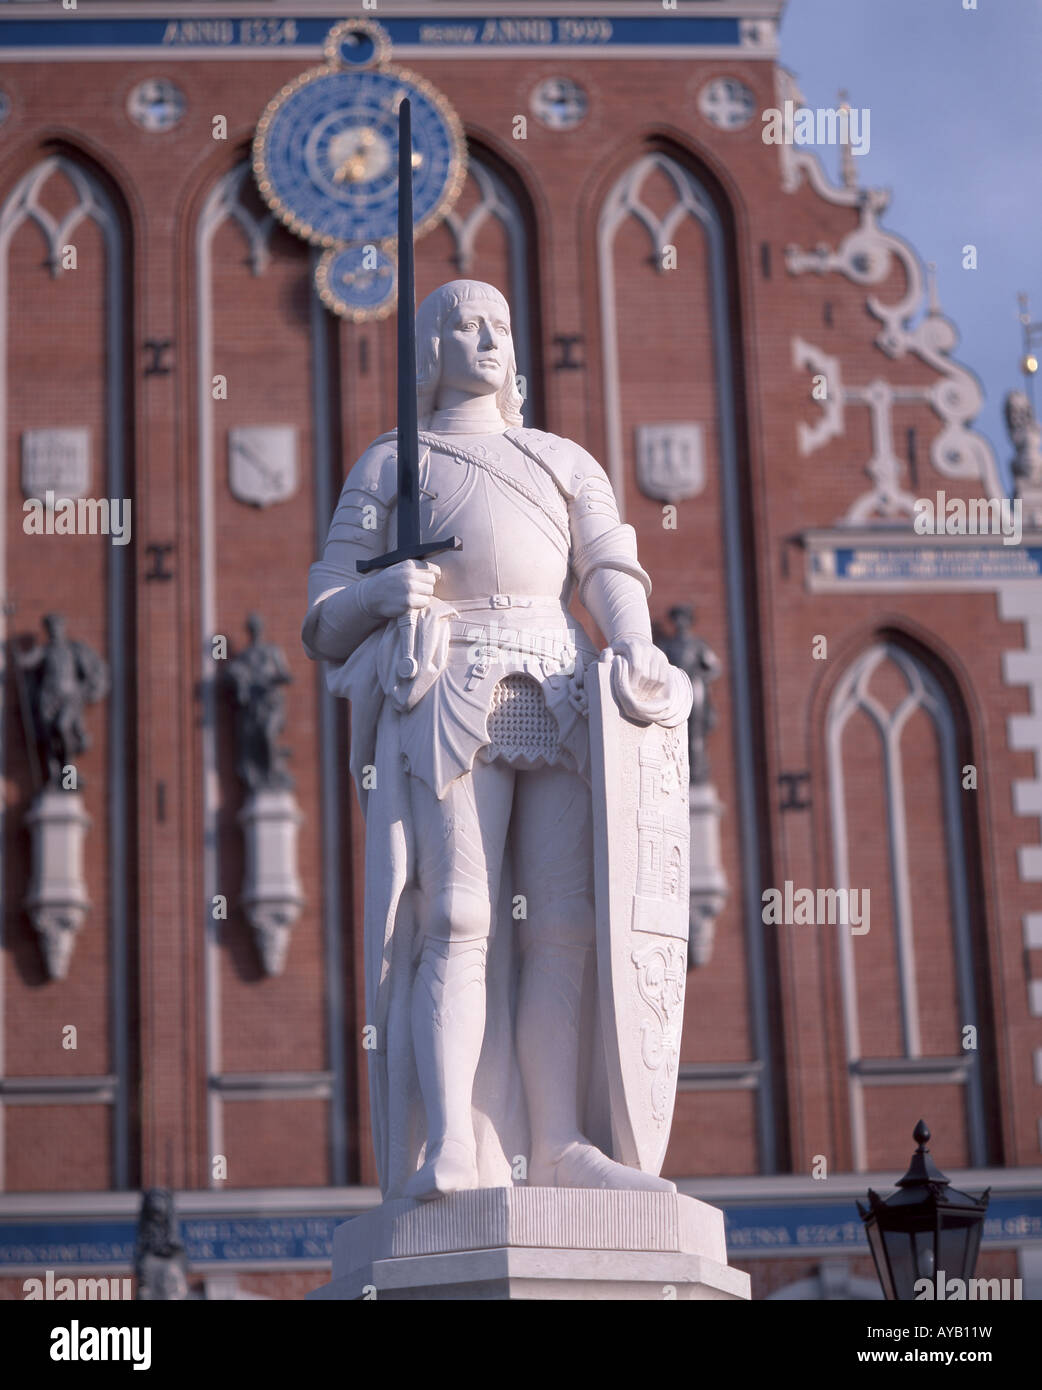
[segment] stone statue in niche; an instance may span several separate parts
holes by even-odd
[[[1037,421],[1029,398],[1026,393],[1019,391],[1010,391],[1005,398],[1004,409],[1008,432],[1016,451],[1012,466],[1014,477],[1023,482],[1035,486],[1042,484],[1042,430]]]
[[[68,638],[64,616],[54,612],[44,618],[47,641],[15,653],[15,674],[35,790],[25,821],[31,839],[31,873],[25,908],[36,931],[49,978],[62,979],[67,976],[76,936],[91,909],[83,867],[85,842],[90,823],[82,791],[85,779],[75,760],[92,746],[85,725],[86,704],[103,699],[109,688],[108,665],[86,643]]]
[[[279,747],[277,741],[285,726],[285,698],[281,688],[293,681],[283,650],[276,645],[263,641],[263,621],[255,612],[247,616],[246,625],[250,638],[249,644],[226,665],[226,681],[235,700],[236,770],[245,787],[252,791],[292,788],[293,781],[284,764],[289,751]]]
[[[1042,428],[1036,418],[1030,398],[1023,391],[1010,391],[1005,398],[1005,417],[1008,431],[1015,451],[1012,464],[1015,494],[1022,504],[1025,524],[1030,527],[1042,526]]]
[[[683,1001],[687,919],[687,737],[691,682],[653,644],[647,599],[651,586],[603,469],[583,448],[567,439],[522,427],[508,304],[489,284],[458,279],[424,300],[416,317],[420,515],[424,536],[457,535],[463,547],[360,575],[357,564],[388,553],[396,537],[397,432],[379,436],[349,471],[320,560],[311,567],[303,642],[310,657],[330,661],[329,688],[352,701],[351,766],[366,819],[365,966],[371,1113],[384,1197],[430,1199],[484,1186],[676,1190],[659,1174],[672,1112]],[[601,654],[568,610],[574,593],[611,643]]]
[[[250,927],[264,973],[275,977],[284,971],[292,931],[304,903],[298,872],[298,832],[302,817],[292,791],[293,780],[285,766],[290,751],[277,743],[285,725],[285,696],[282,688],[293,681],[284,651],[275,644],[263,641],[263,621],[253,612],[245,620],[251,642],[227,664],[225,683],[235,703],[236,771],[247,792],[237,817],[243,833],[244,873],[240,903]]]
[[[67,638],[65,616],[51,612],[43,621],[48,640],[16,654],[20,670],[27,673],[28,702],[33,729],[26,734],[35,735],[36,752],[46,787],[62,789],[64,769],[75,764],[76,757],[90,748],[91,741],[84,724],[85,706],[103,698],[109,690],[109,676],[107,664],[86,643]],[[82,785],[82,778],[77,777],[75,785]]]
[[[695,610],[691,605],[676,605],[668,611],[674,630],[670,635],[659,632],[655,638],[672,663],[687,673],[693,688],[692,710],[688,726],[690,781],[689,795],[690,835],[688,960],[692,969],[706,965],[712,960],[716,921],[727,900],[727,880],[722,865],[719,825],[723,807],[710,780],[706,745],[708,734],[716,726],[716,714],[707,685],[718,678],[721,668],[719,659],[706,642],[694,634]]]
[[[673,665],[686,672],[691,682],[693,695],[688,727],[690,780],[693,785],[703,785],[709,779],[709,764],[706,752],[706,738],[716,724],[716,713],[707,686],[720,675],[720,661],[706,641],[694,634],[695,609],[689,605],[675,605],[668,611],[674,630],[671,635],[656,634],[657,644]]]
[[[136,1299],[146,1301],[178,1301],[192,1298],[188,1284],[188,1265],[184,1248],[177,1237],[173,1195],[169,1189],[154,1188],[144,1192],[138,1224],[134,1264],[134,1272],[137,1282]]]

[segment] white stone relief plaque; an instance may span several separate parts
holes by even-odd
[[[638,485],[648,497],[673,503],[698,495],[705,486],[705,473],[703,429],[697,422],[640,425],[636,431],[636,452]]]
[[[76,498],[87,495],[90,485],[90,430],[84,427],[24,430],[21,437],[22,486],[24,497],[44,500],[48,490],[57,498]]]
[[[229,488],[238,500],[251,505],[264,507],[291,497],[298,486],[296,428],[292,426],[266,426],[240,427],[229,430]]]

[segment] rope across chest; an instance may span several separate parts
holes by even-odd
[[[567,505],[557,488],[537,489],[510,469],[502,459],[494,460],[475,451],[449,442],[440,436],[420,432],[419,440],[422,447],[478,469],[518,495],[550,522],[567,546],[571,544]]]

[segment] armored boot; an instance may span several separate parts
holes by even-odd
[[[405,1196],[426,1200],[478,1186],[472,1103],[474,1081],[483,1042],[485,1019],[485,979],[487,940],[449,942],[428,937],[424,943],[412,991],[412,1031],[417,1068],[427,1119],[426,1161],[405,1186]]]

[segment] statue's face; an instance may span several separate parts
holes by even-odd
[[[474,299],[457,306],[451,313],[442,330],[439,387],[458,390],[470,395],[496,394],[504,386],[512,355],[512,345],[508,313],[503,306],[489,299]]]

